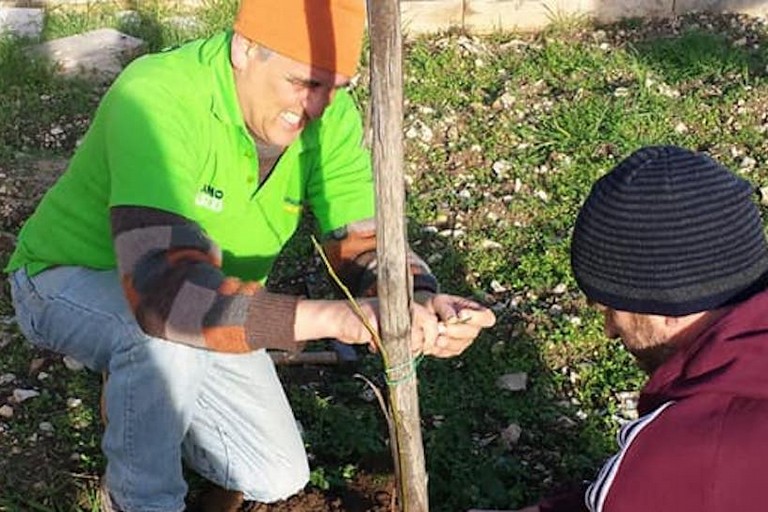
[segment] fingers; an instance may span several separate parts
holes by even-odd
[[[440,334],[439,330],[440,328],[436,317],[425,307],[414,303],[412,311],[411,334],[411,351],[415,354],[419,353],[430,354],[434,348]]]
[[[441,321],[447,324],[458,322],[468,322],[481,327],[491,327],[495,322],[495,316],[491,310],[486,308],[474,301],[461,297],[451,295],[442,294],[433,296],[431,304],[436,314]]]

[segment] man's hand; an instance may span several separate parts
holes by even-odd
[[[453,357],[463,352],[474,340],[482,328],[489,327],[495,323],[495,316],[492,311],[473,301],[460,297],[442,294],[418,295],[412,309],[411,328],[411,348],[413,353],[420,353],[437,357]],[[297,340],[306,340],[333,337],[347,344],[369,344],[373,341],[370,333],[353,310],[351,305],[342,300],[300,300],[297,307],[295,323],[295,335]],[[374,331],[378,333],[378,299],[358,299],[359,307]]]
[[[437,331],[436,336],[432,329],[423,329],[423,341],[422,350],[424,354],[439,357],[452,357],[462,353],[475,339],[483,328],[492,327],[495,322],[495,316],[492,311],[471,300],[461,297],[444,294],[418,294],[416,298],[423,306],[416,304],[414,308],[413,327],[414,332],[419,326],[437,322]]]

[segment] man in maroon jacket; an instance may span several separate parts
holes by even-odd
[[[571,254],[573,271],[580,288],[604,315],[606,335],[620,338],[650,376],[639,398],[639,419],[624,426],[618,434],[619,452],[608,460],[584,495],[546,500],[526,511],[678,512],[765,511],[764,495],[768,468],[768,292],[766,288],[768,249],[752,186],[705,155],[672,146],[642,148],[594,184],[574,226]]]

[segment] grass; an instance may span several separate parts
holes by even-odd
[[[496,309],[499,321],[461,357],[449,360],[424,359],[419,368],[420,396],[432,510],[520,507],[563,484],[589,478],[614,446],[614,431],[629,413],[620,406],[620,393],[639,389],[644,379],[617,342],[604,339],[598,315],[588,308],[570,273],[568,253],[570,231],[575,215],[592,182],[634,149],[647,144],[678,144],[707,151],[761,187],[768,176],[765,132],[768,127],[765,35],[761,24],[727,17],[698,18],[691,16],[673,22],[634,20],[600,28],[557,18],[554,29],[535,35],[499,33],[483,38],[451,33],[409,41],[405,49],[406,130],[426,126],[407,139],[408,215],[411,243],[430,263],[446,291],[478,297]],[[0,350],[0,374],[15,373],[17,382],[0,386],[0,398],[9,395],[15,386],[39,389],[42,396],[16,406],[14,418],[0,422],[0,452],[10,454],[0,465],[0,511],[54,510],[95,511],[94,483],[105,463],[99,452],[98,377],[65,369],[57,357],[29,349],[10,324],[2,329],[11,343]],[[37,158],[69,157],[103,91],[84,82],[57,78],[49,64],[22,57],[23,42],[0,39],[0,169],[5,175]],[[313,467],[312,485],[324,489],[341,486],[358,472],[384,470],[389,456],[386,428],[378,407],[366,398],[365,386],[341,367],[300,383],[285,369],[287,390],[303,427]],[[48,12],[44,37],[51,38],[109,25],[148,40],[150,49],[160,49],[226,26],[233,13],[233,1],[206,3],[197,14],[197,24],[183,25],[169,21],[173,14],[162,2],[134,3],[135,16],[127,19],[116,6],[93,4],[78,10],[55,9]],[[272,281],[275,287],[318,266],[307,237],[299,235],[287,249]],[[498,390],[497,378],[512,372],[527,372],[529,385],[524,392]],[[363,353],[353,369],[380,382],[381,365],[376,356]],[[500,433],[514,423],[522,428],[519,441],[505,444]],[[47,380],[28,370],[32,360],[43,357]],[[0,317],[11,318],[6,290],[0,303]],[[364,78],[354,93],[364,107],[367,96]],[[52,435],[39,431],[43,421],[53,424]],[[83,400],[77,408],[67,406],[68,397]]]

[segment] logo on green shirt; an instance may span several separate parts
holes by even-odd
[[[215,212],[222,212],[224,205],[224,191],[216,188],[210,185],[204,185],[200,191],[197,194],[195,198],[195,204],[197,205]]]

